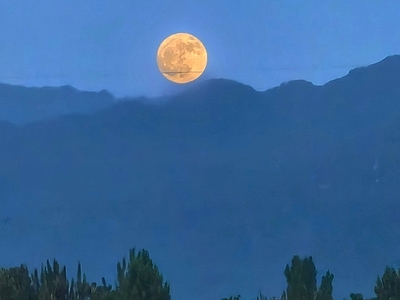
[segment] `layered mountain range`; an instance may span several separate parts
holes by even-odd
[[[200,300],[220,299],[225,296],[240,294],[245,297],[255,297],[260,289],[267,295],[280,295],[286,286],[284,268],[294,255],[312,255],[318,270],[318,284],[328,268],[334,275],[334,297],[347,297],[353,291],[372,297],[376,277],[382,274],[386,265],[400,266],[400,217],[400,56],[395,55],[369,66],[352,70],[345,76],[318,87],[304,80],[291,81],[264,92],[231,80],[212,79],[184,92],[168,97],[158,104],[147,104],[145,99],[117,99],[105,90],[98,93],[78,91],[71,87],[49,88],[29,88],[0,84],[0,205],[0,214],[12,219],[10,226],[1,231],[0,266],[13,266],[25,262],[32,268],[53,257],[67,265],[68,276],[74,276],[79,259],[90,281],[99,281],[103,275],[111,282],[116,274],[116,263],[133,247],[147,249],[167,281],[171,283],[172,298],[178,300],[193,298]]]

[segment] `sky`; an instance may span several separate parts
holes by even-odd
[[[0,2],[0,82],[30,86],[52,86],[71,85],[82,90],[98,91],[106,89],[116,96],[141,96],[154,97],[164,95],[186,87],[170,82],[161,75],[156,65],[156,54],[159,44],[169,35],[178,32],[188,32],[199,38],[206,47],[208,54],[208,66],[199,81],[212,78],[223,78],[232,79],[252,86],[256,90],[263,91],[290,80],[305,79],[319,85],[345,75],[353,68],[374,63],[388,56],[400,53],[400,17],[400,2],[396,1],[300,1],[236,1],[220,0],[185,1],[77,0],[18,0]]]

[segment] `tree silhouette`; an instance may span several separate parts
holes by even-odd
[[[374,291],[376,295],[378,300],[400,300],[400,269],[396,272],[394,268],[390,267],[386,267],[386,268],[381,280],[378,276],[376,284]]]
[[[329,269],[326,273],[326,275],[322,277],[321,283],[319,289],[317,293],[316,300],[333,300],[332,294],[333,290],[333,284],[332,284],[334,277],[334,275],[329,272]],[[360,300],[362,299],[357,299]]]
[[[2,268],[0,271],[0,295],[5,299],[17,299],[15,300],[24,299],[33,299],[34,291],[31,287],[31,279],[27,267],[24,265],[22,263],[20,267],[14,267],[7,269]]]
[[[117,276],[118,280],[117,291],[118,295],[124,300],[132,299],[143,300],[170,300],[170,287],[168,283],[163,284],[163,277],[159,272],[157,266],[155,266],[149,256],[149,253],[144,249],[135,256],[135,250],[134,248],[130,250],[129,257],[129,264],[123,257],[122,264],[118,261],[117,266]]]
[[[78,262],[77,279],[76,283],[74,287],[75,292],[73,293],[76,300],[77,299],[85,299],[89,297],[90,297],[91,291],[90,285],[88,283],[86,279],[86,275],[84,273],[82,277],[82,267],[80,262]]]
[[[229,298],[225,298],[227,297],[220,299],[223,300],[240,300],[241,295],[236,295],[238,296],[230,296]]]
[[[351,293],[350,296],[351,300],[363,300],[363,295],[360,293]]]
[[[303,261],[297,255],[292,258],[292,266],[286,265],[284,273],[288,284],[287,291],[287,300],[313,300],[315,296],[317,291],[316,286],[316,274],[317,274],[315,266],[313,262],[312,257],[306,257]]]

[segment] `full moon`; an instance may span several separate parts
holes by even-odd
[[[187,83],[195,80],[201,76],[205,69],[207,64],[207,53],[205,48],[201,41],[193,35],[186,33],[176,33],[166,38],[160,45],[157,52],[157,63],[159,70],[168,80],[181,84]]]

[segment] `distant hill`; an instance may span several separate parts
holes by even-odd
[[[7,121],[16,124],[24,124],[35,121],[47,120],[74,113],[93,113],[110,106],[115,102],[115,97],[105,90],[98,92],[90,92],[80,91],[70,86],[54,87],[42,87],[42,88],[18,86],[5,84],[0,84],[0,120]]]
[[[400,163],[400,56],[391,56],[374,65],[350,71],[348,75],[320,86],[301,80],[288,82],[264,92],[257,92],[248,86],[226,79],[209,80],[191,90],[172,96],[159,105],[148,105],[140,101],[123,101],[110,105],[112,97],[106,93],[90,94],[93,98],[104,97],[104,108],[92,114],[72,115],[26,124],[21,127],[0,123],[0,197],[4,214],[13,218],[13,222],[1,238],[0,266],[17,265],[23,261],[34,267],[54,255],[62,263],[66,263],[72,276],[79,258],[89,279],[99,281],[102,275],[112,282],[117,262],[130,247],[146,248],[171,286],[172,295],[175,300],[194,298],[201,300],[218,299],[238,292],[246,298],[255,296],[261,287],[265,295],[280,294],[285,287],[284,267],[294,255],[313,255],[318,271],[318,284],[328,268],[334,275],[334,297],[342,299],[354,291],[372,297],[376,277],[383,273],[386,264],[400,264],[399,223]],[[25,99],[38,90],[27,90]],[[64,92],[82,96],[81,92]]]

